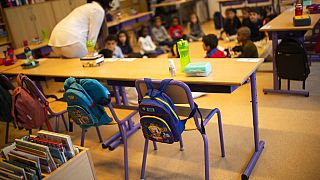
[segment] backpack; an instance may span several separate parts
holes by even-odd
[[[145,138],[154,141],[171,144],[180,140],[180,137],[185,128],[186,121],[194,116],[197,110],[200,113],[195,103],[195,108],[194,108],[186,119],[181,120],[176,112],[176,108],[174,104],[168,95],[166,95],[164,91],[169,84],[172,79],[166,79],[161,82],[159,89],[153,89],[151,79],[145,78],[144,80],[147,86],[148,91],[139,104],[140,123],[142,128],[143,133]],[[202,133],[205,133],[203,122],[201,114],[200,114],[201,120],[201,128]]]
[[[297,40],[293,39],[283,39],[276,49],[275,59],[276,61],[277,73],[280,79],[296,80],[301,81],[305,81],[308,76],[310,72],[308,61],[307,54],[304,48],[303,44],[299,43]]]
[[[221,14],[220,12],[215,12],[213,16],[213,17],[215,28],[216,29],[218,30],[222,28],[221,25],[224,21],[224,19]],[[221,21],[222,19],[222,23]]]
[[[13,85],[11,84],[7,77],[1,74],[0,75],[0,121],[6,122],[10,122],[14,119],[13,118],[11,114],[12,101],[10,92],[8,91],[14,89]]]
[[[14,121],[15,125],[20,129],[24,128],[28,130],[40,128],[45,124],[46,124],[49,131],[52,131],[51,124],[50,126],[47,110],[48,102],[42,93],[38,90],[33,82],[26,76],[20,73],[17,77],[18,87],[14,91],[12,97],[12,114]]]
[[[110,95],[109,91],[96,80],[92,79],[76,79],[70,76],[64,83],[64,90],[65,88],[64,98],[67,102],[68,106],[67,108],[69,116],[78,124],[81,128],[86,129],[93,126],[98,126],[110,123],[112,120],[107,114],[103,106],[107,105],[110,101]]]

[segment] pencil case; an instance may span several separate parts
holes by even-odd
[[[293,20],[294,24],[294,26],[309,26],[311,24],[311,20],[310,16],[306,15],[301,15],[303,16],[294,16]]]
[[[196,62],[194,63],[190,63],[186,66],[184,71],[187,76],[206,77],[211,73],[212,69],[211,63],[207,62]]]

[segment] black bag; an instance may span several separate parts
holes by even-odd
[[[215,12],[213,17],[214,21],[215,28],[217,29],[221,29],[223,27],[221,26],[224,21],[224,19],[221,14],[220,12]],[[221,21],[222,18],[222,23]]]
[[[301,43],[294,39],[283,39],[276,49],[276,52],[275,57],[278,77],[281,79],[295,80],[300,81],[305,81],[310,73],[310,70],[306,51],[302,43]]]
[[[11,100],[11,95],[9,91],[14,89],[14,87],[6,76],[0,74],[0,121],[9,122],[10,122],[14,119],[13,118],[11,114],[12,101]]]

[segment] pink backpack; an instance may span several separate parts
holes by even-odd
[[[14,91],[12,98],[12,117],[13,115],[15,125],[20,128],[24,128],[28,130],[41,128],[45,123],[48,129],[48,130],[52,131],[51,124],[50,126],[47,110],[48,102],[44,96],[30,79],[26,76],[20,73],[17,77],[18,87]]]

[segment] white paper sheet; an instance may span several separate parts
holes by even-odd
[[[259,62],[259,59],[255,58],[241,58],[236,60],[238,61],[236,62]]]
[[[119,61],[130,62],[131,62],[137,59],[138,58],[121,58],[123,59],[119,59]]]

